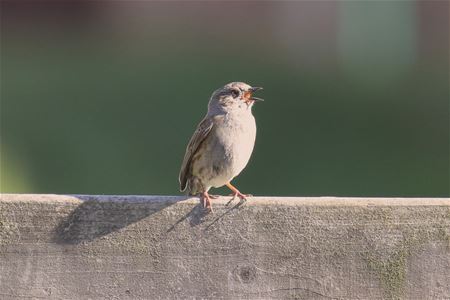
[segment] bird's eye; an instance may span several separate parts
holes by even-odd
[[[238,90],[234,89],[232,91],[231,89],[231,94],[233,97],[234,98],[238,97],[240,93]]]

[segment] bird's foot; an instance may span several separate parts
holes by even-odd
[[[229,195],[233,197],[232,198],[231,200],[237,199],[235,198],[238,197],[239,199],[244,201],[247,200],[247,197],[251,197],[254,195],[250,194],[242,194],[242,193],[238,191],[232,194]]]
[[[226,183],[227,187],[233,192],[233,199],[232,197],[231,201],[235,199],[237,197],[242,201],[248,200],[247,199],[247,197],[251,197],[253,195],[249,194],[243,194],[235,187],[230,183],[228,183],[230,182]]]
[[[212,197],[206,192],[203,192],[201,195],[201,199],[203,203],[203,207],[211,212],[213,212],[212,205],[211,206],[211,201]]]

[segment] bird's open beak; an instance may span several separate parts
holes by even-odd
[[[254,92],[264,89],[261,87],[253,87],[249,89],[248,94],[249,92],[248,98],[247,96],[248,101],[264,101],[264,99],[252,96]]]

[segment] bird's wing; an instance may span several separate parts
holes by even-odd
[[[188,175],[190,168],[191,162],[194,155],[197,151],[202,142],[203,142],[211,131],[214,125],[215,121],[215,117],[205,117],[199,124],[196,130],[190,140],[187,147],[179,175],[180,189],[182,191],[186,190],[187,184]]]

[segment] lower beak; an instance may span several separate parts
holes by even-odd
[[[256,97],[253,97],[253,95],[250,99],[250,100],[257,101],[264,101],[264,99]]]

